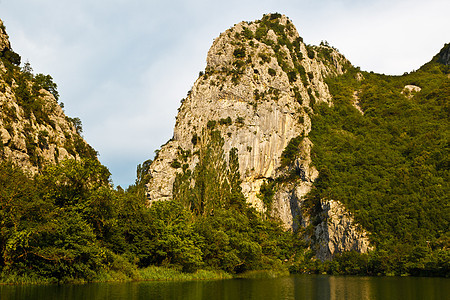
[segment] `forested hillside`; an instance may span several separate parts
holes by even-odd
[[[339,199],[353,213],[358,223],[371,233],[371,238],[382,260],[380,267],[405,272],[409,269],[422,269],[448,269],[450,261],[449,251],[450,243],[449,220],[450,216],[449,185],[450,180],[449,157],[450,119],[450,66],[441,63],[443,55],[448,52],[450,45],[446,45],[438,55],[418,70],[402,76],[389,76],[365,72],[354,69],[348,71],[345,75],[328,79],[327,83],[333,96],[333,106],[319,105],[314,107],[313,127],[310,135],[314,144],[313,160],[320,174],[309,197],[313,202],[323,198]]]

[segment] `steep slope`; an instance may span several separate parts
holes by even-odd
[[[450,44],[446,44],[437,55],[437,62],[446,66],[450,66]],[[433,58],[433,61],[435,61],[435,58]]]
[[[386,253],[391,253],[391,262],[399,257],[430,269],[436,268],[436,261],[441,261],[441,265],[437,264],[444,274],[448,271],[450,208],[449,203],[450,180],[449,157],[450,117],[449,112],[450,89],[449,70],[445,58],[449,48],[447,44],[432,60],[417,71],[398,76],[389,76],[360,71],[356,68],[350,69],[344,75],[328,79],[327,83],[334,100],[334,106],[316,105],[310,137],[314,144],[312,155],[314,165],[318,168],[320,175],[308,197],[313,207],[320,206],[323,199],[333,199],[341,201],[359,223],[371,233],[371,242],[379,250],[378,257],[386,257]],[[358,102],[358,110],[354,105]]]
[[[206,138],[206,128],[219,130],[224,140],[224,153],[228,153],[233,148],[237,149],[243,192],[248,202],[261,212],[281,220],[286,228],[295,229],[299,226],[308,227],[311,223],[310,215],[302,208],[304,197],[310,190],[319,173],[311,163],[310,153],[312,144],[308,137],[311,127],[311,117],[314,103],[325,103],[332,106],[332,99],[324,79],[329,76],[343,74],[350,63],[333,48],[323,45],[317,47],[304,44],[293,24],[287,17],[277,14],[270,14],[255,22],[241,22],[223,33],[216,39],[208,53],[206,71],[202,72],[179,109],[173,138],[161,148],[149,169],[150,180],[147,185],[149,201],[170,200],[173,196],[173,185],[176,175],[184,170],[193,170],[198,161],[198,152]],[[317,231],[311,237],[315,244],[323,246],[318,257],[328,259],[335,251],[350,250],[367,251],[368,242],[364,232],[356,229],[351,218],[340,224],[340,236],[330,243],[327,221],[325,214]],[[329,210],[339,207],[323,203]]]
[[[423,65],[419,70],[420,71],[439,73],[444,73],[448,74],[450,69],[450,43],[448,43],[444,45],[444,46],[432,59],[431,61]]]
[[[55,84],[50,76],[41,74],[34,75],[28,62],[21,68],[19,67],[21,59],[12,49],[2,21],[0,19],[0,107],[1,111],[0,118],[0,159],[12,161],[31,174],[35,174],[44,166],[48,164],[55,164],[68,158],[77,159],[84,157],[96,157],[96,152],[81,138],[81,123],[79,119],[66,117],[57,100],[58,96]]]

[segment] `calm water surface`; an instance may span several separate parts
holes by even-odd
[[[311,276],[295,276],[272,279],[238,279],[214,281],[165,282],[100,283],[96,284],[51,286],[0,286],[0,300],[17,299],[38,300],[55,299],[90,299],[127,300],[150,299],[301,299],[399,299],[403,300],[412,299],[425,299],[429,300],[438,299],[450,300],[450,279],[438,278],[390,277],[376,278],[372,277]]]

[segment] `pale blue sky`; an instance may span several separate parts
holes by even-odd
[[[206,63],[206,54],[215,37],[238,22],[260,19],[264,13],[277,12],[287,15],[293,22],[306,43],[318,45],[324,39],[337,48],[355,65],[365,70],[388,74],[399,74],[416,69],[433,57],[450,38],[449,0],[444,0],[376,0],[368,1],[346,0],[337,1],[291,0],[214,1],[200,0],[189,1],[173,0],[156,1],[122,0],[0,0],[0,18],[4,21],[14,50],[22,56],[22,61],[28,60],[36,73],[51,74],[56,83],[67,115],[80,118],[83,123],[84,137],[100,154],[100,159],[111,171],[114,184],[126,187],[134,182],[136,165],[154,156],[154,151],[172,137],[177,109]]]

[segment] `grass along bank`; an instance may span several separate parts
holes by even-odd
[[[116,282],[139,281],[178,281],[201,280],[215,280],[230,279],[234,276],[221,270],[214,271],[208,270],[198,270],[192,273],[187,273],[171,268],[165,267],[151,266],[146,268],[129,270],[127,272],[115,271],[111,271],[99,273],[92,281],[70,278],[61,281],[54,278],[47,278],[35,276],[16,274],[0,275],[0,285],[19,285],[23,284],[32,285],[61,284],[81,284],[93,282]]]

